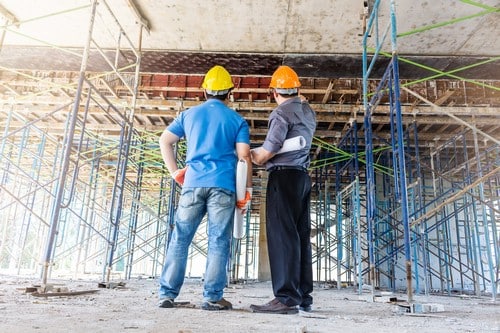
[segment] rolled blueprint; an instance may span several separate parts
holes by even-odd
[[[236,199],[240,200],[244,199],[246,194],[247,174],[247,164],[245,160],[241,159],[237,162],[236,175]],[[243,238],[246,231],[245,218],[242,213],[242,209],[236,207],[234,215],[233,236],[234,238],[239,239]]]
[[[284,140],[282,148],[275,154],[279,154],[287,152],[292,151],[298,150],[304,148],[306,145],[306,141],[304,137],[302,136],[299,136],[291,138]]]

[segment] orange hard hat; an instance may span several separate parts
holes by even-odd
[[[279,89],[292,89],[297,88],[301,86],[297,73],[293,69],[285,65],[283,65],[278,67],[272,76],[270,84],[270,88]]]

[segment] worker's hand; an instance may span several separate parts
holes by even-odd
[[[173,172],[171,176],[181,187],[184,183],[185,175],[186,169],[187,171],[187,166],[181,169],[178,169],[174,172]]]
[[[238,208],[242,210],[242,214],[244,215],[245,214],[247,209],[250,208],[251,201],[253,190],[253,188],[249,188],[247,187],[246,189],[245,198],[240,200],[237,200],[236,205]]]
[[[264,164],[257,161],[258,157],[258,150],[261,148],[259,147],[260,148],[255,148],[250,150],[252,163],[260,166]]]

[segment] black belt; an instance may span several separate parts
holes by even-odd
[[[267,171],[270,172],[282,170],[298,170],[303,172],[307,172],[307,169],[301,166],[276,166],[272,167]]]

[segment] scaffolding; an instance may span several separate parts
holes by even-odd
[[[123,272],[123,277],[129,278],[132,273],[156,275],[163,257],[156,252],[168,231],[163,220],[171,204],[165,200],[158,200],[170,185],[166,183],[164,171],[159,186],[150,186],[153,180],[143,171],[157,170],[156,174],[161,174],[163,168],[157,149],[157,133],[141,133],[134,129],[134,116],[141,58],[140,41],[144,24],[138,25],[139,41],[131,41],[106,1],[92,1],[91,5],[74,10],[87,10],[89,20],[87,41],[80,54],[74,49],[63,51],[82,62],[78,77],[60,77],[61,84],[49,79],[39,81],[46,91],[19,97],[37,100],[37,96],[51,91],[64,93],[67,103],[48,112],[41,112],[39,117],[20,126],[14,124],[24,121],[23,105],[15,101],[3,101],[1,111],[5,119],[0,149],[1,181],[0,185],[2,238],[0,251],[2,266],[17,270],[18,274],[40,274],[44,285],[54,269],[61,276],[77,276],[83,274],[101,275],[102,280],[109,281],[114,272]],[[89,126],[89,119],[105,117],[116,130],[116,136],[105,136]],[[108,70],[99,74],[91,73],[89,64],[91,56],[93,61],[106,63]],[[64,126],[59,132],[44,130],[46,122],[64,120]],[[110,50],[100,46],[108,38],[116,42],[116,50]],[[125,88],[126,99],[120,98],[120,92],[115,87]]]
[[[2,127],[0,146],[0,271],[22,275],[40,276],[44,285],[54,272],[56,277],[99,277],[106,282],[118,278],[129,279],[134,276],[159,277],[174,222],[174,212],[180,189],[171,178],[163,164],[158,143],[161,132],[135,129],[139,85],[143,86],[142,94],[174,99],[173,107],[167,107],[167,114],[175,114],[199,102],[198,93],[187,92],[193,102],[174,100],[187,94],[173,90],[155,91],[156,79],[163,80],[164,76],[140,74],[142,31],[148,31],[147,22],[138,16],[137,32],[125,31],[107,1],[94,0],[90,5],[52,13],[36,19],[43,20],[73,12],[85,12],[89,19],[87,42],[81,50],[60,48],[49,41],[36,40],[63,53],[81,63],[79,73],[51,73],[49,77],[30,76],[27,72],[1,67],[4,72],[38,81],[37,89],[30,90],[26,88],[23,95],[12,89],[15,98],[1,101]],[[248,279],[255,276],[255,254],[258,222],[249,213],[246,238],[232,242],[231,280]],[[206,224],[204,219],[190,247],[188,276],[201,278],[207,253]],[[26,116],[26,100],[42,107]],[[178,161],[182,165],[185,155],[185,146],[182,141],[178,146]],[[22,23],[12,20],[3,27],[4,32],[17,33],[11,26]],[[199,88],[202,76],[192,76],[187,79]],[[113,50],[103,47],[110,39],[117,47]],[[95,73],[90,69],[103,64],[107,69]],[[107,125],[105,130],[94,124],[102,118]],[[47,103],[46,96],[58,96]],[[138,41],[129,40],[131,35],[138,36]],[[174,75],[165,79],[174,81],[178,78]]]
[[[369,246],[367,254],[369,265],[363,272],[372,287],[379,286],[406,290],[409,302],[413,297],[413,292],[422,293],[438,292],[450,295],[454,292],[482,295],[489,294],[495,301],[498,290],[499,238],[499,212],[498,186],[500,168],[498,157],[500,147],[497,139],[477,129],[475,125],[447,113],[445,109],[434,104],[410,89],[411,83],[406,86],[400,86],[398,63],[402,61],[397,46],[397,40],[402,37],[440,27],[445,24],[432,26],[399,35],[396,30],[395,1],[390,1],[390,19],[385,27],[381,26],[381,1],[375,1],[363,40],[365,131],[366,173],[367,182],[366,201],[367,214],[366,227]],[[403,127],[400,97],[402,91],[432,106],[436,112],[445,113],[466,129],[446,142],[425,148],[418,144],[418,125],[416,121]],[[371,119],[377,107],[383,104],[390,104],[391,139],[377,138],[371,131]],[[391,57],[384,76],[375,89],[369,86],[369,77],[379,56]],[[383,52],[383,44],[390,37],[391,52]],[[445,73],[433,70],[437,75],[455,77],[456,70]],[[377,144],[391,148],[377,154],[375,146]],[[495,8],[484,8],[484,14],[495,12]],[[376,45],[369,46],[369,34]],[[469,5],[480,6],[475,2],[463,1]],[[384,169],[376,168],[377,164],[382,164]],[[487,88],[498,90],[493,85]]]
[[[314,138],[310,174],[314,182],[312,200],[312,236],[314,275],[316,281],[331,283],[337,288],[355,287],[360,295],[365,288],[407,291],[410,300],[414,294],[440,293],[450,295],[456,292],[496,296],[498,289],[500,250],[500,151],[498,138],[478,129],[492,118],[481,119],[465,111],[462,118],[450,113],[436,101],[450,96],[456,90],[468,91],[454,100],[458,106],[467,106],[476,102],[472,89],[480,90],[488,100],[495,100],[500,89],[496,83],[466,79],[458,74],[464,67],[444,72],[411,61],[399,53],[397,42],[401,38],[499,11],[469,0],[461,4],[480,8],[477,15],[400,33],[396,31],[396,1],[367,1],[367,20],[364,34],[363,110],[357,104],[357,79],[339,80],[301,79],[312,108],[323,114],[317,118],[338,117],[347,124],[338,131],[341,135],[332,142],[321,139],[326,132],[333,132],[333,121]],[[161,107],[165,117],[157,121],[164,126],[180,112],[199,103],[201,77],[140,73],[142,31],[148,28],[143,23],[137,26],[139,40],[132,42],[105,1],[93,1],[91,5],[73,9],[88,13],[89,27],[87,45],[81,50],[60,50],[81,63],[80,73],[37,74],[29,78],[38,81],[38,91],[11,89],[16,98],[1,101],[0,182],[0,270],[23,275],[39,275],[44,281],[51,276],[63,277],[98,276],[104,281],[116,278],[159,277],[172,227],[179,190],[165,168],[158,147],[159,131],[135,126],[150,115],[148,107]],[[232,282],[256,279],[258,272],[259,230],[261,211],[249,210],[246,237],[232,242],[229,270]],[[264,122],[275,105],[270,102],[267,89],[269,78],[234,77],[238,83],[230,102],[251,122]],[[207,252],[206,224],[203,220],[190,248],[187,277],[201,277]],[[431,126],[435,122],[460,125],[460,129],[428,146],[421,145],[422,127]],[[431,72],[430,76],[415,80],[402,80],[399,76],[399,64],[422,67]],[[428,105],[434,118],[426,122],[401,108],[419,104]],[[265,178],[253,177],[254,205],[262,208]],[[110,35],[117,45],[115,50],[104,49],[98,41]],[[97,74],[90,70],[89,59],[107,66],[107,70]],[[387,66],[383,76],[374,79],[372,73],[380,61]],[[177,147],[179,164],[183,164],[185,149],[181,141]],[[390,136],[378,136],[375,128],[390,127]],[[30,74],[0,66],[2,70],[21,77]],[[186,80],[182,89],[172,85],[180,80]],[[494,57],[473,66],[499,59]],[[100,118],[107,125],[95,125]],[[48,101],[49,94],[59,96]],[[454,80],[439,81],[443,76]],[[251,103],[262,99],[261,105]]]

